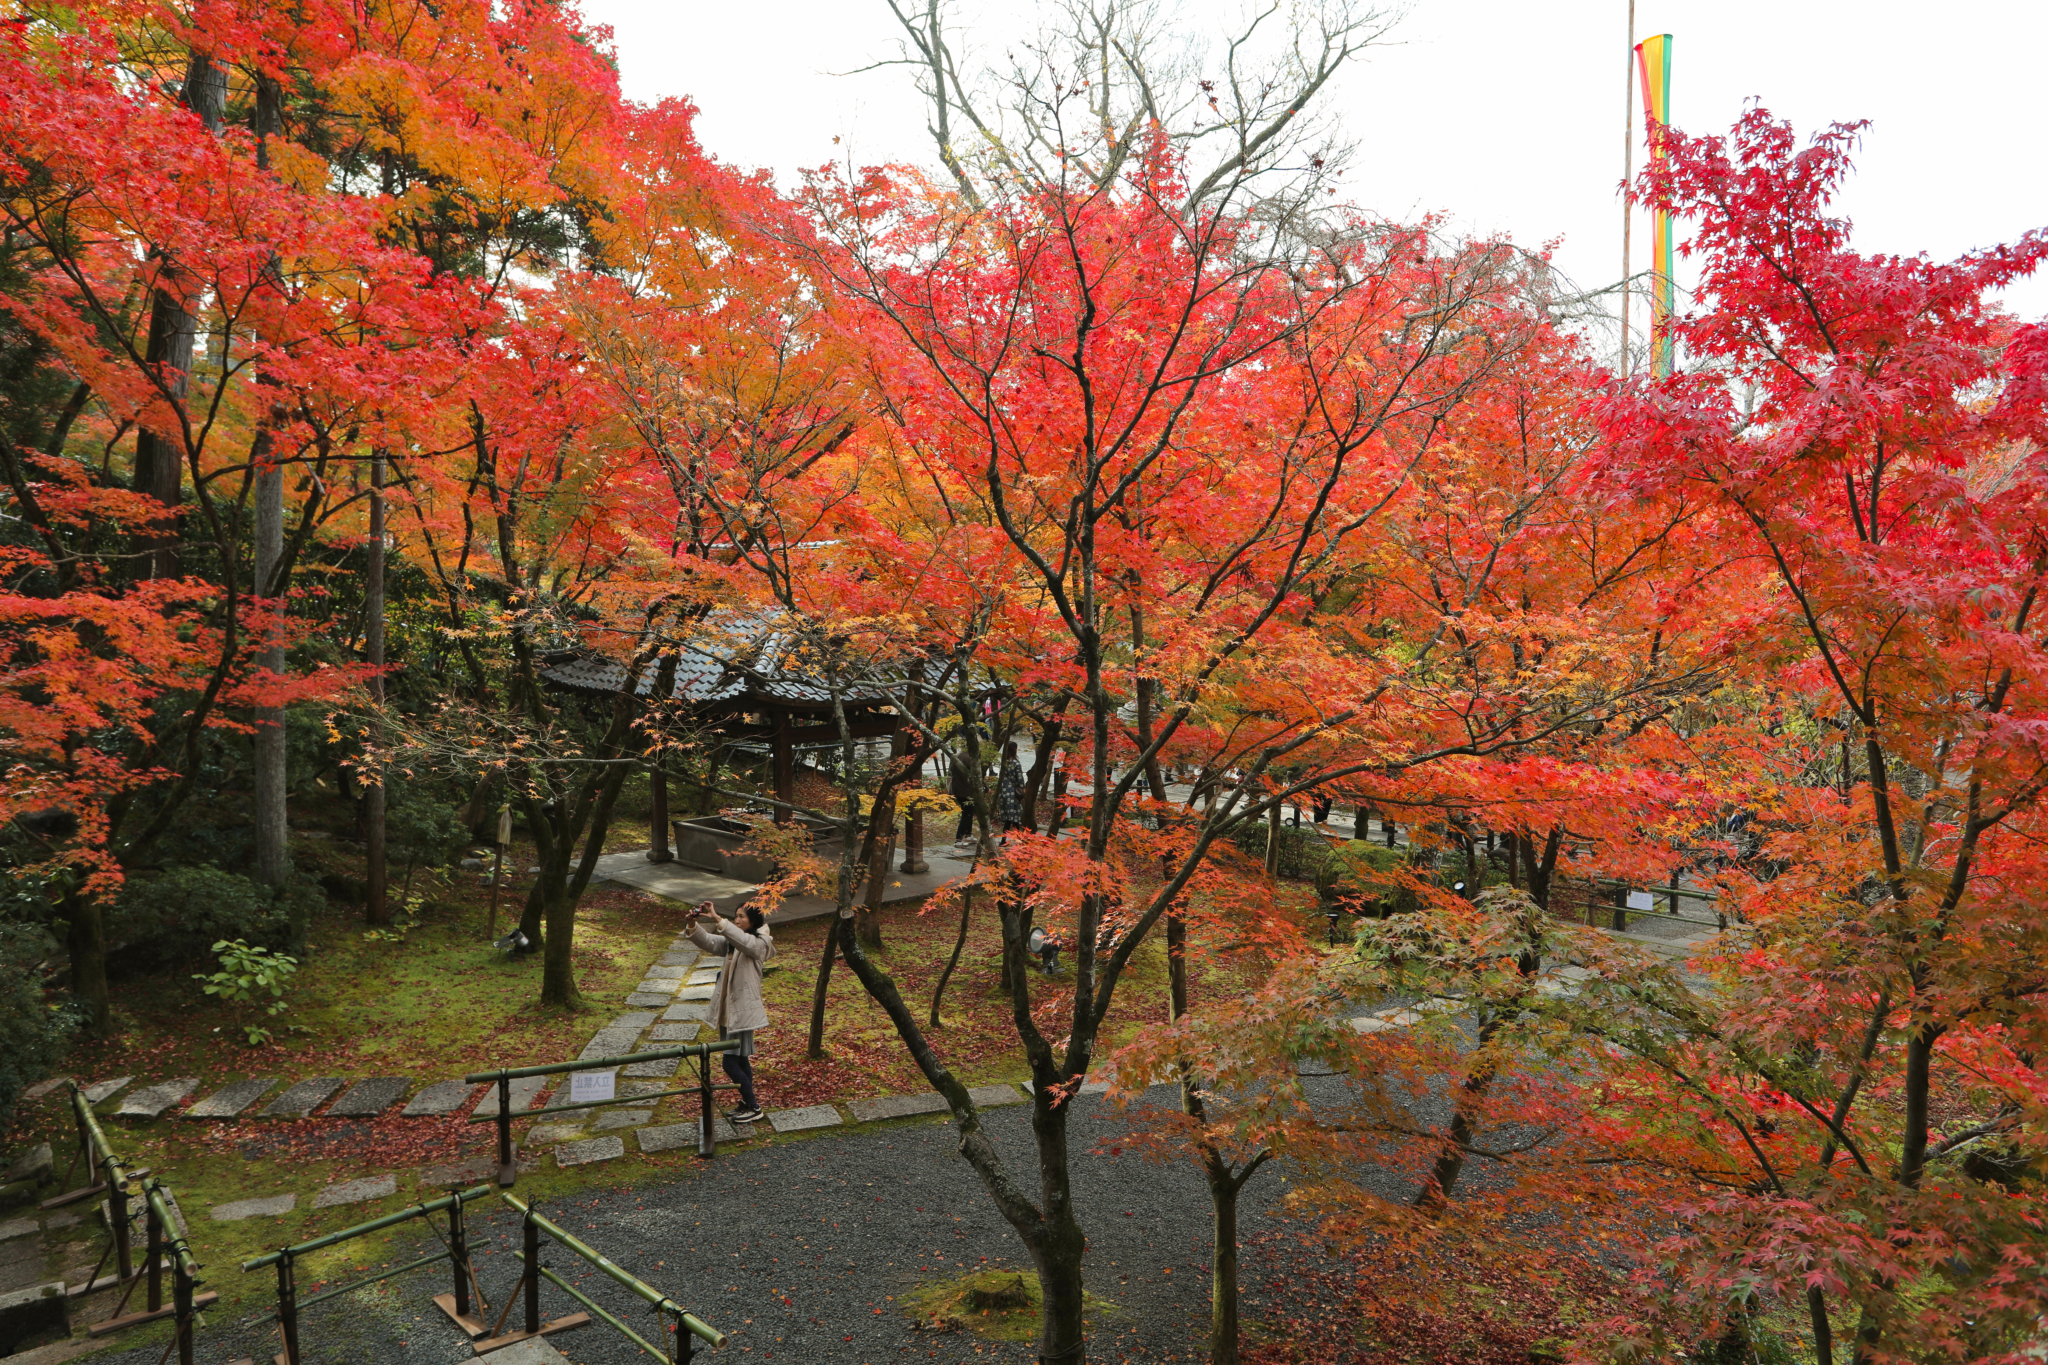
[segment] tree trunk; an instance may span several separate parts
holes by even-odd
[[[97,1038],[110,1037],[113,1032],[106,972],[106,950],[103,907],[97,898],[74,892],[65,898],[70,920],[68,938],[72,992],[87,1008],[86,1033]]]
[[[671,833],[668,806],[668,789],[665,764],[658,754],[652,765],[650,776],[650,848],[646,858],[652,863],[666,863],[674,859],[670,846]]]
[[[815,982],[806,1055],[807,1059],[818,1060],[825,1058],[823,1043],[828,988],[837,952],[837,933],[829,926],[824,941],[823,954]]]
[[[256,707],[254,782],[257,879],[267,885],[282,886],[289,875],[285,712],[283,706]],[[252,457],[258,466],[255,477],[254,578],[252,597],[273,598],[275,578],[283,553],[283,474],[272,458],[272,436],[267,425],[258,435]],[[285,663],[280,630],[273,628],[260,657],[263,668],[281,676]],[[303,928],[294,926],[294,939],[302,939]],[[293,949],[301,952],[304,943],[298,942]]]
[[[144,355],[161,376],[180,419],[187,398],[198,324],[178,289],[178,270],[174,257],[162,259],[159,287],[154,291]],[[158,431],[145,426],[138,435],[134,471],[134,490],[173,510],[180,505],[185,461],[185,442],[183,430]],[[226,75],[207,55],[195,52],[190,57],[181,98],[212,133],[219,133],[223,124],[226,89]],[[174,516],[141,539],[146,555],[144,577],[169,579],[178,573],[178,533]]]
[[[1267,878],[1277,878],[1279,873],[1282,832],[1280,804],[1276,801],[1269,811],[1268,822],[1268,839],[1265,852],[1264,871]]]
[[[1204,1167],[1212,1201],[1213,1227],[1212,1269],[1212,1320],[1210,1338],[1210,1365],[1235,1365],[1239,1358],[1238,1201],[1241,1183],[1215,1150],[1204,1148]]]
[[[565,828],[556,840],[555,856],[543,864],[543,877],[558,867],[562,874],[545,908],[545,931],[541,1004],[575,1011],[584,1005],[574,977],[573,954],[575,914],[602,852],[612,813],[630,768],[623,764],[609,768],[605,777],[588,781]],[[572,872],[568,868],[581,826],[588,824],[581,858]],[[605,747],[616,753],[616,742]],[[629,699],[622,701],[622,707],[630,707]]]
[[[1168,911],[1166,918],[1166,943],[1167,947],[1170,1021],[1176,1021],[1187,1012],[1187,980],[1185,954],[1186,928],[1184,918],[1176,908]]]
[[[1027,774],[1022,810],[1022,827],[1028,831],[1037,829],[1037,806],[1047,782],[1056,746],[1060,737],[1067,700],[1063,697],[1056,711],[1043,728],[1038,740],[1031,768]]]
[[[386,697],[382,674],[385,659],[384,608],[385,510],[382,492],[384,461],[381,449],[372,453],[370,479],[369,537],[367,547],[365,615],[365,655],[372,672],[368,687],[374,705],[381,707]],[[366,880],[367,884],[366,921],[374,925],[386,924],[391,918],[387,895],[386,802],[381,776],[365,794]]]
[[[968,933],[973,887],[967,887],[961,891],[961,914],[956,944],[936,986],[929,1011],[927,1027],[933,1029],[941,1028],[940,1009],[944,992],[961,956]]]
[[[895,840],[895,783],[885,783],[883,788],[874,795],[867,836],[869,843],[868,872],[866,894],[855,918],[856,933],[863,947],[874,949],[883,947],[879,913],[887,880],[890,876]],[[910,747],[907,733],[900,728],[891,734],[890,753],[892,767],[907,755]]]
[[[270,886],[283,887],[291,871],[288,840],[286,715],[283,706],[256,708],[253,777],[257,879]],[[267,404],[252,444],[251,462],[254,467],[253,579],[250,596],[259,599],[274,599],[277,612],[283,612],[284,476],[275,454],[275,427],[284,415],[276,401]],[[268,140],[281,129],[281,90],[275,78],[258,77],[253,128],[259,140],[259,164],[268,165]],[[285,664],[281,627],[272,627],[260,663],[274,675],[282,676]],[[304,957],[307,929],[303,916],[294,911],[289,928],[289,952]],[[264,371],[257,375],[258,391],[279,397],[273,377]]]
[[[1042,1365],[1085,1365],[1084,1285],[1081,1264],[1085,1242],[1076,1223],[1067,1218],[1072,1235],[1048,1239],[1044,1245],[1033,1245],[1030,1249],[1040,1280],[1042,1299],[1037,1354]]]

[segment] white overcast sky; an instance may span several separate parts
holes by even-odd
[[[2036,61],[2048,44],[2048,4],[2040,0],[1860,0],[1638,0],[1635,34],[1673,33],[1673,123],[1690,132],[1725,132],[1751,97],[1805,132],[1832,120],[1872,119],[1842,208],[1855,221],[1860,249],[1948,256],[2048,225],[2048,162]],[[1400,24],[1324,95],[1360,145],[1347,196],[1368,209],[1399,218],[1441,211],[1461,228],[1506,233],[1530,248],[1558,238],[1557,263],[1585,287],[1618,279],[1626,0],[1413,0]],[[627,96],[644,100],[684,94],[700,106],[699,134],[708,151],[732,165],[772,168],[781,178],[830,160],[932,162],[920,104],[901,70],[839,75],[895,53],[894,22],[882,0],[584,1],[589,20],[612,26]],[[966,0],[963,14],[992,48],[1029,19],[1032,0]],[[1237,0],[1182,0],[1186,27],[1218,32],[1241,11]],[[2048,277],[2009,290],[2005,302],[2029,320],[2048,315]],[[1637,269],[1647,261],[1646,235],[1639,224],[1634,238]]]

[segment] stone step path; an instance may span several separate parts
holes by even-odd
[[[362,1119],[385,1115],[402,1102],[401,1117],[434,1118],[455,1115],[475,1103],[474,1115],[497,1115],[498,1088],[453,1079],[430,1082],[406,1101],[411,1078],[322,1076],[297,1080],[278,1093],[279,1077],[237,1079],[178,1112],[198,1086],[193,1077],[158,1081],[130,1091],[134,1076],[104,1079],[82,1089],[96,1105],[127,1092],[115,1114],[151,1120],[172,1112],[186,1119],[224,1121],[250,1116],[294,1120],[315,1115]],[[710,1036],[704,1021],[723,966],[717,958],[707,961],[687,937],[678,937],[625,998],[628,1008],[595,1031],[579,1054],[579,1060],[617,1056]],[[520,1141],[520,1170],[538,1169],[542,1154],[552,1152],[555,1167],[565,1169],[614,1161],[626,1155],[628,1135],[642,1154],[696,1150],[698,1117],[694,1094],[556,1115],[533,1127]],[[946,1113],[948,1107],[936,1091],[772,1111],[756,1125],[735,1125],[723,1114],[713,1115],[714,1141],[727,1146],[763,1135],[804,1133]],[[389,1172],[336,1182],[311,1194],[305,1206],[319,1210],[387,1200],[399,1194],[400,1176]],[[617,1094],[625,1101],[689,1084],[678,1059],[621,1066]],[[284,1217],[302,1207],[298,1191],[218,1203],[208,1213],[218,1222]],[[496,1157],[484,1154],[448,1165],[428,1167],[417,1173],[421,1189],[462,1186],[491,1177]],[[566,1084],[557,1076],[515,1078],[509,1085],[510,1107],[518,1115]],[[971,1087],[968,1094],[982,1108],[1027,1103],[1029,1084]],[[48,1093],[69,1078],[55,1078],[23,1093],[31,1100]],[[671,1122],[656,1122],[669,1098],[678,1100]],[[1098,1081],[1081,1088],[1095,1094],[1106,1087]]]

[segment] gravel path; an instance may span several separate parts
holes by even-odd
[[[1031,1360],[1030,1345],[991,1344],[964,1333],[915,1332],[890,1298],[918,1283],[989,1265],[1029,1269],[1028,1255],[957,1152],[950,1124],[914,1121],[806,1141],[724,1150],[708,1173],[549,1201],[540,1211],[731,1336],[718,1360],[840,1365],[887,1361],[987,1362]],[[1209,1208],[1205,1186],[1193,1165],[1160,1166],[1091,1150],[1119,1134],[1123,1121],[1097,1098],[1086,1097],[1070,1126],[1077,1198],[1091,1242],[1085,1270],[1090,1291],[1118,1308],[1093,1328],[1092,1358],[1137,1361],[1202,1359],[1209,1308]],[[473,1358],[463,1340],[425,1300],[445,1288],[446,1266],[436,1266],[307,1310],[301,1328],[309,1362],[445,1363]],[[516,1279],[517,1214],[488,1200],[469,1219],[481,1279],[495,1306]],[[215,1321],[201,1331],[199,1357],[212,1363],[246,1355],[264,1361],[278,1349],[273,1328]],[[622,1365],[647,1358],[609,1328],[598,1325],[553,1340],[576,1365]],[[644,1305],[558,1249],[547,1263],[635,1327],[652,1322]],[[1270,1167],[1248,1185],[1242,1200],[1241,1241],[1247,1245],[1280,1225],[1273,1215],[1286,1172]],[[983,1118],[1021,1181],[1033,1171],[1026,1107],[989,1111]],[[1249,1253],[1244,1266],[1247,1317],[1260,1310],[1260,1286],[1285,1278],[1285,1267]],[[576,1308],[558,1289],[542,1287],[544,1317]],[[124,1365],[155,1365],[158,1348],[99,1358]],[[1308,1079],[1312,1097],[1337,1100],[1342,1080]]]

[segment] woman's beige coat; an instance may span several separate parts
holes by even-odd
[[[771,930],[764,922],[758,934],[751,933],[733,920],[720,920],[721,937],[715,937],[699,923],[690,927],[689,938],[705,953],[727,958],[707,1021],[725,1033],[764,1029],[769,1021],[761,998],[762,967],[775,953]]]

